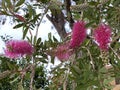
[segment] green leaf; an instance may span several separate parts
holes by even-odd
[[[95,21],[92,21],[88,23],[87,22],[86,27],[90,27],[91,25],[95,23]]]
[[[20,7],[16,7],[18,8],[15,8],[14,12],[18,12],[20,9]]]
[[[98,72],[102,73],[106,73],[107,71],[105,67],[100,68],[100,71]]]
[[[81,74],[79,74],[77,70],[76,72],[76,70],[72,65],[71,70],[71,71],[75,77],[79,76]]]
[[[33,39],[34,46],[36,43],[36,36],[34,36],[34,41]]]
[[[41,42],[39,46],[42,47],[43,47],[43,42]]]
[[[48,63],[45,58],[36,58],[36,60],[41,62],[44,63]]]
[[[7,10],[7,8],[4,0],[2,0],[2,4],[1,4],[3,9],[5,10],[2,12],[6,12]]]
[[[51,57],[51,62],[53,65],[55,61],[55,57]]]
[[[30,27],[26,27],[26,28],[23,32],[23,39],[25,39],[26,33],[27,35],[28,29]]]
[[[26,37],[29,42],[32,43],[32,36],[30,37]]]
[[[46,3],[50,0],[38,0],[43,3]]]
[[[35,13],[35,12],[31,5],[27,5],[29,13],[29,18],[31,18]]]
[[[0,11],[2,14],[10,16],[9,15],[6,11]]]
[[[13,6],[12,5],[11,0],[5,0],[9,9]]]
[[[44,59],[39,60],[43,63],[49,63]]]
[[[8,66],[10,70],[12,70],[16,68],[17,67],[9,62],[7,62],[7,66]]]
[[[52,36],[51,33],[48,33],[48,37],[50,40]]]
[[[41,38],[38,38],[36,45],[39,45],[41,41]]]
[[[25,23],[19,23],[21,24],[17,24],[17,25],[12,28],[15,29],[22,27],[24,24]]]
[[[26,1],[24,0],[19,0],[16,5],[16,7],[20,6],[21,5]]]
[[[47,55],[43,53],[43,55],[41,52],[41,56],[44,56],[42,57],[48,59],[48,56]]]
[[[115,0],[113,5],[116,6],[118,6],[120,4],[120,0]]]
[[[59,42],[58,41],[53,35],[53,39],[55,42]]]
[[[35,15],[32,21],[33,21],[34,24],[36,22],[41,19],[39,17],[42,15],[40,14],[36,15]]]

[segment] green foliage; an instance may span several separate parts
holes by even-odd
[[[16,4],[15,6],[17,7],[21,5],[26,1],[24,0],[19,0]]]
[[[41,88],[46,90],[49,84],[49,82],[50,81],[46,80],[47,76],[47,72],[45,71],[43,67],[45,66],[42,65],[40,66],[38,66],[35,70],[36,74],[35,72],[34,80],[35,86],[37,89]]]
[[[37,2],[40,2],[45,4],[49,2],[51,0],[37,0]]]
[[[13,18],[15,24],[14,29],[23,29],[23,39],[27,39],[34,47],[34,52],[32,56],[25,56],[20,58],[14,59],[7,58],[3,55],[0,56],[0,90],[28,90],[32,88],[31,90],[74,90],[112,90],[113,86],[109,83],[117,78],[120,78],[120,50],[119,51],[120,46],[119,39],[120,35],[119,30],[120,32],[120,0],[72,0],[76,2],[76,5],[71,5],[69,8],[66,4],[66,2],[62,3],[61,0],[37,0],[33,3],[26,3],[26,0],[2,0],[0,7],[0,15],[4,15]],[[54,26],[61,22],[55,22],[54,20],[59,13],[67,9],[69,10],[66,12],[72,15],[71,19],[78,20],[83,20],[87,23],[85,27],[90,28],[91,32],[87,35],[87,39],[82,43],[80,47],[73,51],[73,55],[67,61],[63,61],[58,65],[53,68],[49,71],[47,70],[46,66],[50,64],[55,64],[55,53],[57,46],[64,43],[69,42],[71,37],[68,36],[65,40],[61,41],[57,40],[57,38],[50,33],[48,35],[48,40],[42,41],[41,37],[38,36],[38,30],[42,21],[44,16],[50,11],[51,13],[51,23],[52,21]],[[110,48],[107,52],[100,50],[93,39],[93,32],[96,27],[103,22],[109,24],[112,30],[112,34]],[[1,36],[1,39],[5,42],[13,38],[9,36]],[[64,19],[66,22],[70,15],[64,13]],[[43,9],[45,12],[37,12],[36,9]],[[34,29],[35,33],[36,31],[35,35],[31,33]],[[17,14],[22,10],[23,14]],[[109,64],[112,67],[108,67]],[[65,0],[63,1],[69,1]],[[27,35],[30,34],[30,36]],[[63,17],[58,17],[61,18]]]

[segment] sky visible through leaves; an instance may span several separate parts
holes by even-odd
[[[9,35],[10,36],[14,39],[18,39],[18,40],[22,38],[22,28],[20,29],[13,29],[14,25],[14,23],[12,24],[11,25],[10,21],[8,17],[7,20],[4,25],[1,25],[0,28],[0,36],[2,36]],[[48,33],[52,33],[52,35],[53,35],[59,39],[60,39],[59,36],[55,30],[55,29],[52,24],[48,21],[46,17],[45,16],[39,28],[38,36],[42,38],[43,41],[48,39]],[[0,53],[4,53],[3,52],[4,43],[1,38],[0,39]],[[34,31],[33,29],[32,34],[35,34],[35,30]],[[29,34],[28,35],[29,37]]]

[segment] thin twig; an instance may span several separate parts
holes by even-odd
[[[63,90],[67,90],[67,85],[68,75],[70,71],[69,66],[68,69],[65,73],[64,80],[65,78],[63,85]]]
[[[33,83],[35,72],[35,65],[32,65],[31,68],[31,72],[30,79],[31,77],[30,84],[30,90],[33,90]]]
[[[112,44],[119,40],[120,36],[120,35],[119,35],[115,36],[116,37],[112,40],[111,44]]]
[[[86,49],[90,57],[91,63],[94,70],[95,70],[94,62],[91,54],[88,48],[86,47],[82,47]]]
[[[31,77],[30,84],[30,90],[33,90],[33,84],[35,72],[35,62],[33,57],[33,64],[31,66],[31,72],[30,79]],[[36,39],[38,35],[38,31],[41,23],[43,19],[45,14],[46,14],[48,10],[48,6],[45,10],[45,11],[41,16],[41,18],[36,28],[35,38],[36,36]]]
[[[45,11],[41,16],[41,18],[36,28],[36,35],[35,33],[36,39],[38,35],[38,31],[41,23],[43,19],[45,14],[46,14],[48,10],[48,6],[45,10]]]
[[[66,79],[63,84],[63,90],[66,90]]]
[[[35,57],[32,57],[32,61],[33,61],[31,65],[31,69],[30,67],[31,70],[30,79],[30,90],[33,90],[33,84],[35,72]]]
[[[120,58],[120,57],[114,49],[110,46],[110,48],[113,52],[118,58],[119,60]]]
[[[32,38],[33,35],[30,29],[29,32]]]

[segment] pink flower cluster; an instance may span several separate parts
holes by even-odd
[[[72,55],[72,51],[70,51],[69,47],[69,43],[64,43],[66,44],[59,45],[56,49],[55,55],[58,59],[62,61],[65,60],[70,59],[68,58]]]
[[[109,44],[111,40],[110,41],[111,35],[111,30],[109,26],[105,24],[101,23],[103,24],[101,24],[95,29],[94,34],[95,42],[96,40],[101,50],[108,50]]]
[[[85,22],[83,21],[76,21],[78,22],[74,23],[72,33],[71,39],[69,43],[66,43],[61,45],[56,48],[56,52],[55,55],[58,59],[62,61],[65,60],[69,59],[69,57],[73,54],[73,50],[71,49],[74,49],[80,46],[80,44],[84,41],[86,37],[86,33]]]
[[[85,40],[86,36],[86,32],[85,23],[84,21],[76,21],[78,22],[74,23],[72,31],[72,34],[70,44],[70,48],[74,48],[72,49],[79,47],[81,43]]]
[[[33,53],[33,49],[32,45],[28,42],[24,40],[9,40],[11,41],[7,41],[6,44],[6,49],[4,50],[5,52],[5,56],[11,58],[15,58],[20,57],[24,55],[31,55]]]
[[[69,58],[73,53],[74,49],[78,48],[83,42],[85,39],[87,35],[85,26],[85,22],[83,21],[76,21],[78,22],[74,23],[72,33],[71,39],[69,43],[66,43],[61,45],[57,47],[55,52],[55,56],[59,58],[58,59],[62,60],[61,61],[69,59]],[[111,39],[110,41],[111,35],[111,30],[109,26],[105,24],[101,23],[103,24],[101,24],[95,29],[93,33],[95,35],[93,35],[95,40],[98,44],[100,48],[100,49],[105,50],[107,50],[109,46]]]

